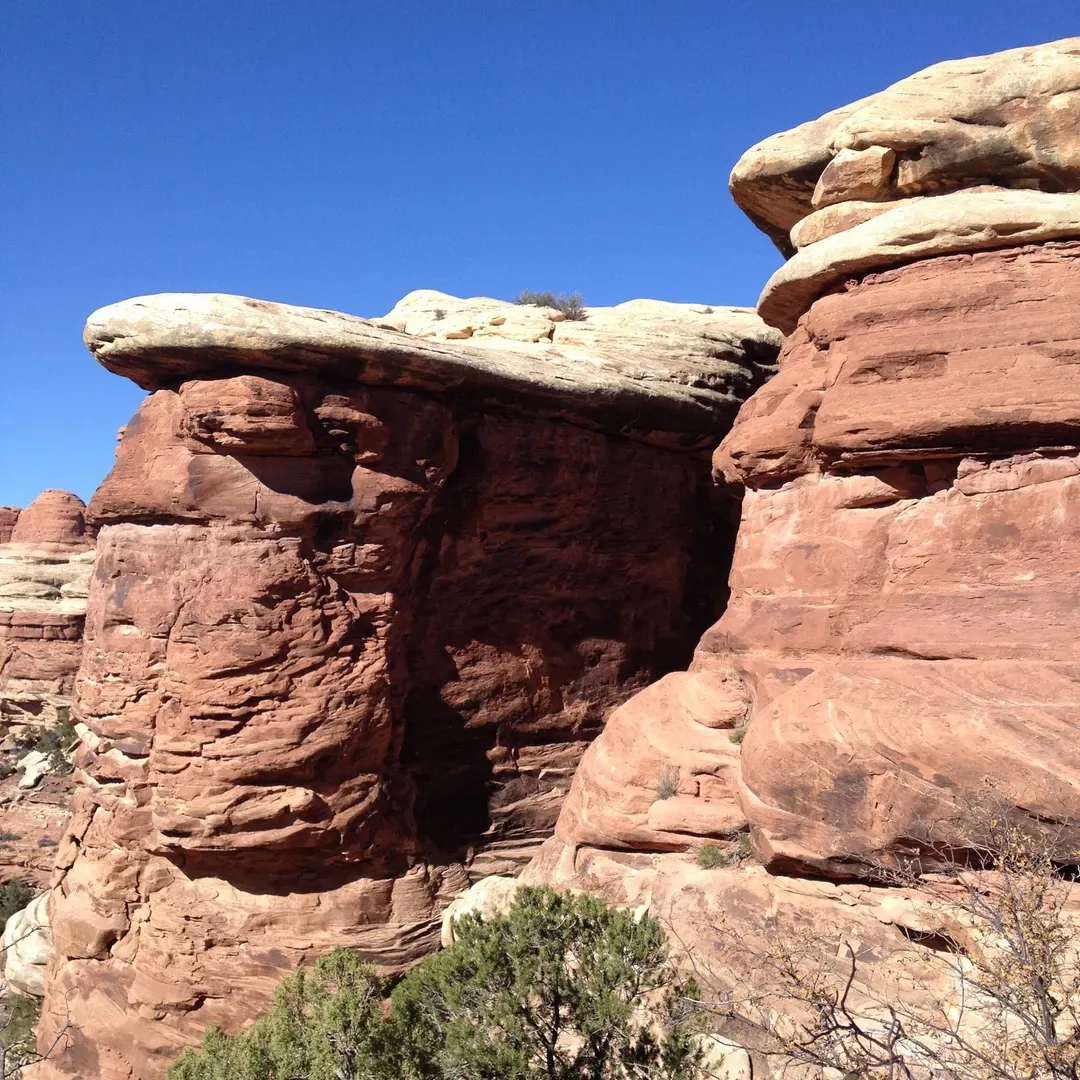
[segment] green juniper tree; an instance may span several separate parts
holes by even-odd
[[[387,985],[345,949],[320,960],[310,974],[301,970],[285,978],[275,994],[269,1014],[246,1033],[230,1037],[215,1028],[207,1033],[200,1052],[186,1051],[169,1070],[168,1080],[511,1080],[694,1080],[701,1075],[701,1056],[692,1037],[670,1012],[669,1004],[687,993],[669,963],[666,936],[656,920],[609,907],[598,899],[527,887],[520,890],[507,916],[485,920],[467,915],[456,921],[454,946],[421,962],[393,991],[388,1012],[382,1007]]]

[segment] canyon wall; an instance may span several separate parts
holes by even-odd
[[[766,285],[758,308],[764,319],[788,333],[776,376],[749,400],[713,458],[718,484],[745,492],[726,612],[701,639],[688,672],[670,674],[620,707],[584,756],[553,836],[524,878],[593,889],[622,902],[652,905],[702,958],[714,947],[719,920],[754,939],[790,928],[832,941],[840,933],[866,945],[871,968],[884,968],[929,929],[901,891],[880,886],[881,868],[912,856],[934,859],[970,842],[970,807],[990,785],[1032,828],[1049,828],[1074,850],[1079,809],[1080,613],[1076,582],[1080,529],[1080,38],[942,65],[750,149],[731,174],[735,198],[790,258]],[[694,853],[713,843],[729,866],[701,870]]]
[[[555,310],[417,292],[379,322],[236,297],[171,295],[125,301],[90,317],[86,342],[99,362],[151,392],[122,435],[114,468],[88,507],[98,536],[75,713],[90,729],[77,758],[76,814],[59,850],[50,906],[55,951],[48,966],[40,1046],[69,1025],[43,1076],[152,1079],[214,1020],[234,1030],[264,1007],[281,972],[344,944],[386,969],[398,969],[437,945],[439,910],[478,874],[518,867],[550,832],[577,761],[613,706],[689,657],[695,640],[723,606],[737,501],[714,496],[707,455],[745,400],[772,371],[781,337],[746,310],[635,301],[570,324]]]

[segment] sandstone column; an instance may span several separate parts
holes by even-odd
[[[42,1047],[69,1021],[63,1050],[46,1064],[47,1077],[153,1078],[214,1020],[234,1030],[260,1012],[282,972],[342,944],[386,968],[399,969],[436,945],[440,908],[478,872],[519,863],[550,830],[577,758],[610,707],[685,657],[724,587],[710,546],[727,535],[723,506],[709,504],[707,452],[769,370],[780,339],[750,312],[666,304],[596,311],[562,342],[557,314],[488,301],[456,302],[454,338],[424,324],[415,297],[381,323],[235,297],[179,295],[130,300],[92,315],[86,341],[101,363],[152,391],[122,437],[115,468],[91,501],[89,518],[99,530],[76,712],[92,732],[80,752],[75,818],[59,854],[51,907],[55,952],[48,966]]]

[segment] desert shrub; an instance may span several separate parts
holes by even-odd
[[[447,310],[440,308],[436,308],[433,313],[433,317],[435,321],[441,321],[445,319],[447,314]]]
[[[555,294],[549,291],[543,292],[535,292],[527,289],[521,291],[514,301],[518,304],[553,308],[559,311],[570,321],[581,321],[587,318],[582,295],[576,292],[569,295]]]
[[[746,734],[746,728],[740,727],[730,731],[728,737],[730,742],[739,745],[743,742]]]
[[[341,948],[319,960],[310,971],[302,968],[284,978],[274,994],[269,1013],[246,1032],[230,1037],[214,1025],[205,1033],[200,1052],[186,1050],[167,1071],[168,1080],[277,1080],[284,1077],[303,1077],[307,1080],[349,1080],[372,1075],[372,1069],[385,1055],[386,1031],[382,1016],[382,1003],[387,989],[382,980],[350,951]]]
[[[20,839],[19,834],[4,829],[0,829],[0,843],[14,841]]]
[[[711,869],[725,867],[731,862],[728,856],[717,844],[706,843],[699,848],[696,855],[696,862],[702,869]]]
[[[26,907],[35,896],[34,891],[26,881],[20,878],[14,878],[0,885],[0,930],[10,916]],[[8,834],[9,837],[18,838],[13,834]]]
[[[738,865],[752,858],[753,852],[748,834],[741,833],[729,849],[721,849],[718,844],[706,843],[697,849],[696,858],[697,864],[704,869],[712,869]]]
[[[1080,930],[1073,905],[1074,871],[1078,858],[1068,827],[1035,822],[1013,802],[991,793],[968,801],[965,836],[960,842],[938,839],[932,826],[919,838],[921,853],[897,861],[868,863],[878,880],[920,896],[936,923],[931,929],[898,927],[911,944],[894,962],[902,978],[883,978],[879,959],[864,944],[821,930],[770,928],[765,944],[755,945],[723,924],[714,927],[714,961],[726,972],[745,972],[726,1000],[714,1000],[707,1008],[726,1025],[736,1023],[742,1044],[767,1058],[779,1076],[790,1070],[806,1080],[857,1077],[861,1080],[1075,1080],[1080,1074]],[[715,971],[701,972],[711,982]]]
[[[52,727],[42,732],[32,747],[47,755],[50,772],[64,776],[74,769],[65,750],[78,740],[78,733],[70,719],[69,710],[61,707],[58,711],[58,722]]]
[[[658,800],[664,800],[670,798],[678,793],[679,781],[679,772],[677,768],[665,762],[657,770],[655,789]]]
[[[462,1077],[508,1080],[628,1080],[634,1076],[687,1080],[700,1074],[700,1055],[689,1033],[669,1014],[666,1002],[651,1018],[641,1012],[652,996],[679,990],[663,929],[655,919],[609,907],[596,897],[556,892],[546,887],[520,889],[507,916],[486,921],[468,914],[455,922],[455,946],[421,963],[393,992],[392,1022],[402,1034],[396,1043],[404,1048],[398,1075],[415,1079]]]
[[[311,972],[299,971],[286,977],[276,991],[269,1013],[246,1032],[230,1037],[215,1027],[206,1033],[200,1051],[188,1050],[168,1069],[167,1080],[457,1080],[697,1080],[701,1056],[688,1032],[660,1004],[658,1014],[642,1009],[659,993],[672,1002],[696,989],[679,985],[668,962],[666,936],[657,921],[610,908],[594,897],[564,895],[547,888],[522,888],[507,915],[485,921],[469,914],[456,921],[454,946],[423,961],[394,989],[388,1011],[383,1006],[387,985],[345,949],[320,960]]]

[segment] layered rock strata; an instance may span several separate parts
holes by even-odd
[[[75,674],[80,662],[88,583],[93,561],[93,540],[84,521],[85,504],[72,493],[49,489],[21,512],[11,508],[0,509],[0,723],[9,731],[12,725],[50,725],[70,706]]]
[[[727,611],[702,638],[689,672],[671,674],[621,706],[585,755],[555,831],[525,878],[595,889],[623,902],[708,907],[751,936],[766,915],[776,934],[807,924],[782,897],[812,891],[817,931],[867,942],[891,926],[894,945],[920,939],[915,900],[861,885],[904,857],[944,858],[970,841],[970,811],[988,785],[1034,828],[1049,827],[1074,851],[1080,799],[1077,553],[1080,549],[1080,258],[1080,38],[1047,46],[934,67],[872,98],[761,143],[737,164],[731,182],[737,199],[770,234],[800,248],[765,288],[759,311],[790,332],[775,377],[749,400],[713,458],[718,482],[745,491]],[[688,864],[705,842],[742,868],[706,871]],[[694,948],[709,949],[707,923]]]
[[[438,944],[440,909],[477,873],[515,867],[551,828],[574,766],[611,707],[684,658],[724,594],[722,549],[732,541],[725,506],[710,501],[707,449],[770,370],[779,337],[748,311],[638,302],[589,314],[569,335],[557,311],[415,293],[381,323],[235,297],[165,296],[128,301],[91,316],[86,341],[99,362],[153,391],[123,434],[115,468],[92,500],[88,517],[99,530],[76,712],[91,730],[78,757],[76,814],[59,852],[52,894],[53,958],[48,969],[42,1043],[50,1041],[70,1009],[70,1036],[45,1075],[153,1078],[213,1020],[235,1029],[262,1008],[281,972],[344,943],[385,968],[399,968]]]

